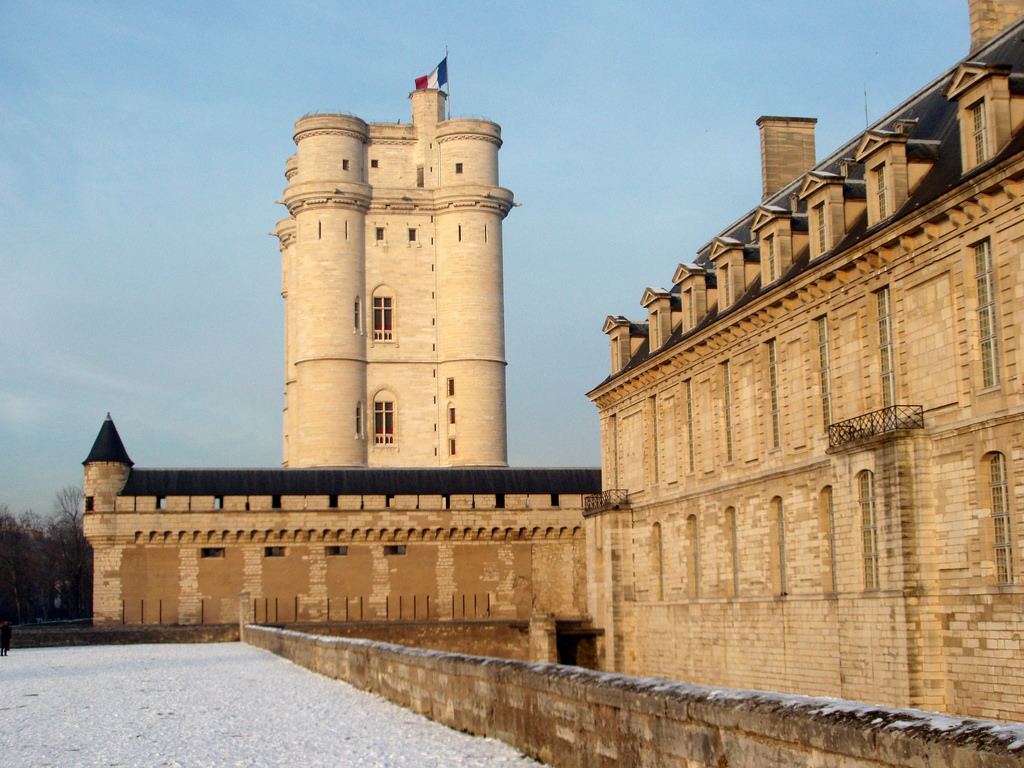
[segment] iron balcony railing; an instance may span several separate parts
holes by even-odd
[[[871,436],[904,429],[924,429],[923,405],[895,405],[829,425],[829,447],[837,447],[852,441]]]
[[[609,489],[597,494],[588,495],[584,497],[584,513],[591,512],[598,512],[603,510],[617,507],[628,503],[628,491],[625,489]]]

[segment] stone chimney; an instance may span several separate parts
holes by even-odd
[[[816,160],[814,134],[816,118],[761,116],[757,121],[760,131],[762,170],[763,201],[768,198],[787,184],[814,166]]]
[[[969,14],[971,41],[970,52],[972,53],[1001,32],[1009,25],[1024,15],[1024,0],[969,0]]]

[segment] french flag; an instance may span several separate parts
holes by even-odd
[[[446,85],[448,81],[447,68],[447,55],[437,67],[427,75],[420,77],[415,80],[415,86],[417,90],[431,88],[436,89],[443,85]]]

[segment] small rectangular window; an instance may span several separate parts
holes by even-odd
[[[424,187],[424,169],[422,166],[416,168],[416,186],[420,188]]]
[[[415,228],[408,228],[408,238],[409,242],[416,242],[417,237]]]
[[[347,159],[343,159],[342,162],[342,167],[344,171],[350,170],[349,169],[349,160]]]
[[[338,494],[331,494],[329,497],[329,508],[337,508],[338,504]]]
[[[406,545],[384,545],[383,550],[384,556],[406,555]]]
[[[385,238],[385,229],[382,227],[377,227],[375,231],[375,237],[377,242],[383,242]]]
[[[455,173],[458,174],[462,174],[463,172],[463,163],[460,162],[455,164]]]
[[[495,499],[495,508],[500,509],[505,509],[505,494],[496,494]]]
[[[447,378],[447,392],[449,397],[455,396],[455,382],[454,378]]]
[[[329,545],[325,547],[325,557],[331,557],[346,556],[348,553],[348,547],[344,545]]]
[[[223,509],[224,500],[223,496],[214,496],[214,509],[219,510]]]
[[[268,558],[285,557],[286,553],[286,548],[283,546],[266,546],[264,550],[264,556]]]
[[[87,496],[85,499],[85,511],[89,512],[94,510],[94,496]]]
[[[271,501],[271,507],[274,509],[281,509],[281,495],[273,495]]]
[[[560,501],[559,494],[550,494],[550,507],[559,507]]]
[[[370,162],[371,168],[378,168],[379,166],[379,161],[376,159],[371,159]]]
[[[456,424],[455,407],[449,407],[449,424]]]
[[[454,438],[450,438],[449,441],[449,454],[453,456],[456,454],[456,442]]]
[[[200,555],[201,559],[223,559],[225,556],[225,549],[222,547],[205,547],[201,549]]]
[[[155,503],[155,508],[159,510],[164,510],[167,508],[165,496],[157,496]]]

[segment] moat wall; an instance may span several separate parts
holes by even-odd
[[[609,768],[623,766],[705,766],[738,768],[772,766],[835,766],[863,768],[887,766],[954,766],[958,768],[1019,767],[1024,756],[1024,725],[961,719],[908,710],[894,710],[846,701],[702,687],[667,681],[595,672],[575,667],[504,660],[415,649],[361,639],[317,636],[248,624],[242,632],[244,642],[269,650],[309,669],[382,696],[460,731],[504,740],[529,755],[558,768]]]

